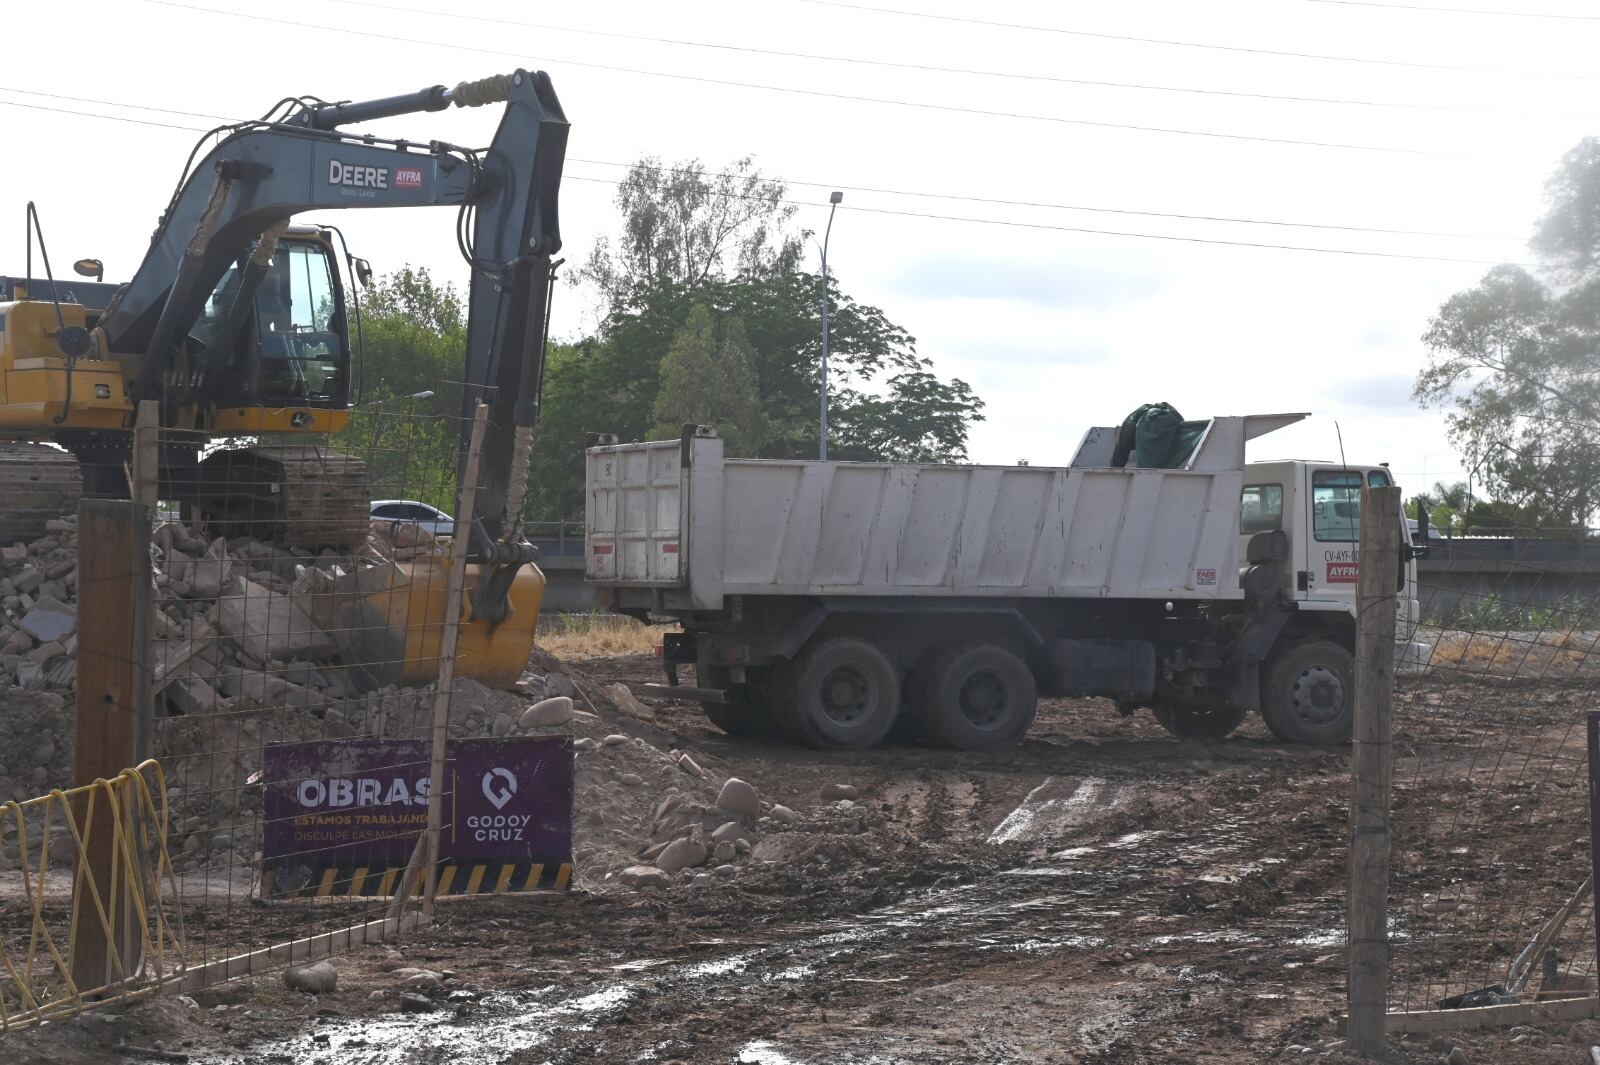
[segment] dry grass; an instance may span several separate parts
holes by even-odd
[[[1594,632],[1469,632],[1457,630],[1441,633],[1430,661],[1435,666],[1474,667],[1482,671],[1510,675],[1540,675],[1553,668],[1558,674],[1573,671],[1587,662],[1600,639]]]
[[[647,626],[625,616],[606,613],[548,614],[541,617],[536,641],[539,647],[563,660],[574,660],[621,655],[658,653],[664,631],[678,631],[676,626]]]

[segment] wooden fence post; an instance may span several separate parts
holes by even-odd
[[[150,547],[151,515],[148,507],[130,501],[85,499],[79,502],[77,578],[79,597],[76,667],[76,719],[72,784],[82,786],[101,778],[109,780],[140,762],[151,746],[150,670],[152,597]],[[102,795],[92,806],[81,801],[73,813],[88,835],[84,869],[78,871],[71,965],[74,982],[84,990],[135,977],[141,966],[141,935],[126,878],[115,871],[114,833],[119,830]],[[111,944],[84,882],[91,877],[115,927],[117,964],[113,962]]]
[[[1390,841],[1390,801],[1393,763],[1391,711],[1393,694],[1397,596],[1404,573],[1401,557],[1401,489],[1397,487],[1366,487],[1362,493],[1356,631],[1349,904],[1349,1050],[1375,1059],[1384,1055],[1389,953],[1387,918]]]

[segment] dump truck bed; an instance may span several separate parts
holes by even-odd
[[[1069,467],[1000,466],[724,459],[721,440],[707,429],[688,430],[681,440],[592,447],[587,453],[586,577],[607,590],[614,605],[719,611],[728,596],[1029,597],[1237,599],[1244,442],[1303,415],[1212,418],[1188,462],[1180,469],[1112,468],[1113,428],[1091,429]]]

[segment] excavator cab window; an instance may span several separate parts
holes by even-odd
[[[243,330],[237,354],[215,359],[213,363],[245,371],[226,373],[215,384],[218,406],[305,406],[342,408],[348,401],[349,345],[345,330],[344,300],[328,246],[319,240],[283,238],[275,250],[270,266],[254,293],[252,323]],[[237,264],[229,268],[214,289],[189,333],[207,348],[218,343],[245,274]]]
[[[342,399],[346,347],[342,329],[342,303],[337,292],[328,251],[321,243],[283,241],[274,254],[272,264],[256,296],[257,330],[261,355],[257,387],[262,401],[326,403],[338,396]]]

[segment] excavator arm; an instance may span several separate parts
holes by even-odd
[[[230,335],[238,330],[279,236],[295,215],[310,210],[459,206],[458,238],[471,266],[464,401],[468,413],[480,400],[490,407],[474,514],[456,516],[470,531],[470,559],[487,567],[474,592],[473,618],[494,623],[506,617],[509,586],[518,568],[536,556],[519,529],[544,362],[552,255],[560,249],[557,199],[569,127],[547,75],[520,70],[507,75],[367,102],[301,105],[288,119],[233,126],[190,172],[163,213],[145,259],[96,325],[104,350],[140,355],[132,398],[170,400],[184,388],[204,390],[208,372],[225,370]],[[500,102],[506,107],[488,151],[477,152],[437,141],[424,144],[348,134],[340,126],[372,119]],[[211,349],[195,351],[188,332],[224,273],[242,263],[240,289]]]

